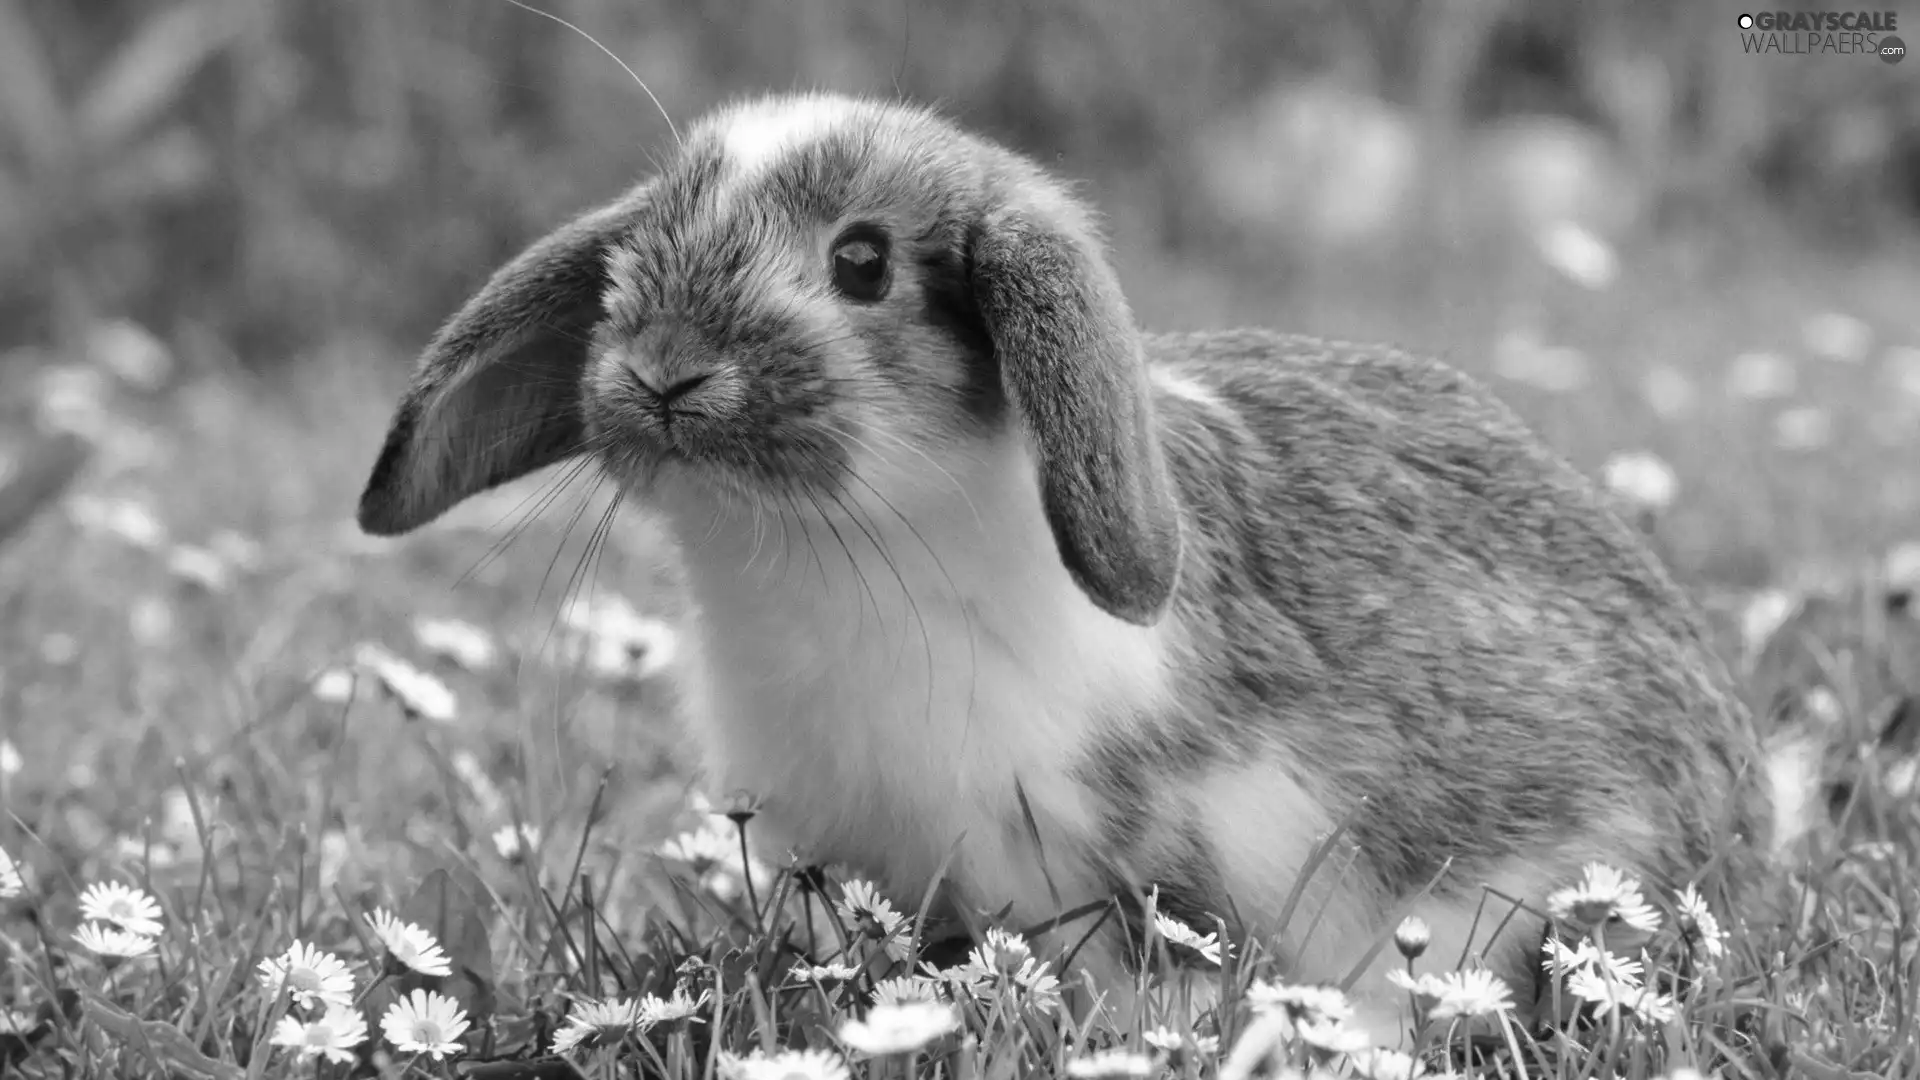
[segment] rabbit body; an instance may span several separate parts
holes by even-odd
[[[1271,939],[1293,979],[1340,980],[1411,910],[1434,927],[1423,970],[1478,954],[1529,998],[1546,894],[1598,859],[1671,887],[1716,861],[1741,865],[1765,820],[1750,723],[1688,600],[1590,485],[1483,388],[1445,365],[1395,350],[1260,332],[1140,335],[1084,208],[1028,161],[914,107],[817,95],[766,99],[725,110],[689,134],[678,160],[632,195],[557,232],[502,269],[429,346],[362,501],[361,523],[374,532],[412,529],[470,493],[574,453],[591,453],[680,538],[695,610],[684,696],[713,787],[761,796],[758,837],[813,862],[852,866],[910,906],[939,878],[942,908],[966,919],[1003,908],[1021,926],[1109,897],[1139,920],[1138,895],[1157,886],[1159,909],[1205,931],[1216,923]],[[1387,949],[1354,985],[1374,1035],[1391,1042],[1406,997],[1384,981]],[[1307,884],[1292,926],[1279,918],[1318,845],[1338,828],[1344,841]],[[1128,950],[1112,932],[1090,954],[1103,989],[1118,989]]]

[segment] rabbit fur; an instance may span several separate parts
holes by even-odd
[[[713,788],[761,795],[758,835],[817,864],[845,863],[914,905],[948,858],[941,908],[965,919],[1006,907],[1017,926],[1113,897],[1138,931],[1143,890],[1158,887],[1158,909],[1199,927],[1262,935],[1296,981],[1357,979],[1362,1025],[1388,1043],[1406,1028],[1386,940],[1401,914],[1421,914],[1434,933],[1419,970],[1449,969],[1473,953],[1530,998],[1547,894],[1599,859],[1671,888],[1712,868],[1736,882],[1768,829],[1751,722],[1688,599],[1590,485],[1477,383],[1441,363],[1384,346],[1329,342],[1261,330],[1149,335],[1137,329],[1089,208],[1029,160],[916,105],[812,93],[741,101],[704,119],[654,178],[531,245],[447,322],[422,355],[360,503],[360,525],[376,535],[412,531],[471,494],[573,455],[589,455],[678,537],[695,611],[685,682],[686,712]],[[836,292],[837,254],[851,236],[884,246],[887,282],[878,299]],[[1083,956],[1123,1001],[1131,953],[1115,931]],[[1317,845],[1343,825],[1342,843],[1304,890],[1294,926],[1274,925]]]

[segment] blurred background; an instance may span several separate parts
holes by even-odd
[[[274,678],[294,686],[358,639],[404,637],[404,620],[427,608],[536,638],[551,622],[532,610],[587,564],[559,551],[584,519],[563,505],[492,560],[499,534],[458,531],[524,519],[519,490],[396,547],[373,544],[350,526],[354,501],[412,357],[437,323],[514,250],[632,182],[671,144],[666,123],[621,57],[679,125],[738,94],[811,87],[925,99],[1079,180],[1107,215],[1123,278],[1143,322],[1172,329],[1246,322],[1433,350],[1489,381],[1559,448],[1637,510],[1679,575],[1711,597],[1883,558],[1920,534],[1920,64],[1858,55],[1748,55],[1730,3],[1544,0],[544,0],[581,32],[505,0],[0,0],[0,476],[1,703],[11,732],[83,772],[46,771],[45,784],[135,780],[143,753],[107,753],[129,715],[166,746],[218,750],[270,708]],[[646,611],[670,610],[670,586],[636,529],[618,529],[596,572],[625,580]],[[514,698],[486,690],[512,731]]]

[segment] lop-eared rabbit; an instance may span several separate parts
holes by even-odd
[[[1476,956],[1529,998],[1549,893],[1600,859],[1666,889],[1740,862],[1767,825],[1751,724],[1688,599],[1590,484],[1478,384],[1439,362],[1393,349],[1250,330],[1158,335],[1137,328],[1088,206],[1032,162],[919,106],[820,94],[766,97],[720,109],[688,133],[656,176],[539,240],[497,272],[427,345],[358,506],[361,527],[379,536],[413,531],[471,495],[575,455],[589,455],[680,541],[694,610],[682,690],[711,788],[759,794],[758,836],[815,864],[848,864],[914,906],[949,856],[940,909],[963,919],[1003,910],[1022,927],[1109,897],[1123,913],[1081,958],[1123,1001],[1143,894],[1189,924],[1260,935],[1293,981],[1357,979],[1361,1023],[1387,1043],[1404,1030],[1405,995],[1386,982],[1394,921],[1410,910],[1432,926],[1422,972]],[[1289,928],[1274,925],[1318,843],[1340,826],[1348,847],[1322,863]]]

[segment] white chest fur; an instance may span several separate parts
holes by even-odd
[[[761,840],[798,849],[809,861],[845,863],[882,880],[912,905],[957,843],[948,877],[973,903],[997,908],[1011,900],[1020,917],[1042,918],[1086,896],[1077,856],[1096,839],[1097,811],[1070,772],[1099,734],[1097,718],[1113,709],[1152,707],[1166,690],[1165,630],[1131,627],[1099,611],[1076,588],[1059,562],[1024,452],[1002,447],[952,470],[896,471],[866,478],[876,490],[822,502],[833,512],[719,511],[687,489],[665,499],[684,547],[697,610],[688,700],[714,788],[750,790],[764,799]],[[1022,793],[1040,831],[1045,868],[1025,830]]]

